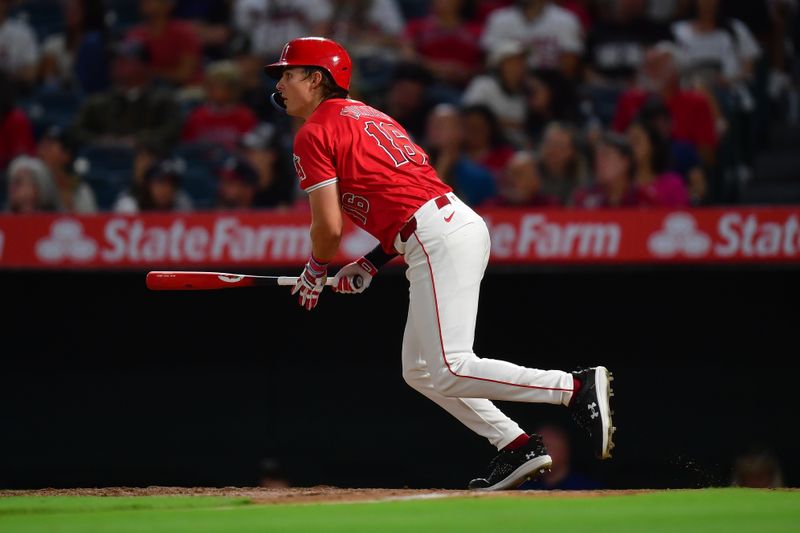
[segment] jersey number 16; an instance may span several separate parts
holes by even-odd
[[[368,121],[365,125],[365,130],[389,156],[397,168],[410,162],[412,162],[418,165],[424,165],[427,161],[427,157],[398,127],[391,123]]]

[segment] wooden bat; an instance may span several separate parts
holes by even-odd
[[[265,276],[225,273],[213,272],[184,271],[149,271],[146,277],[146,287],[151,290],[216,290],[245,287],[289,286],[293,286],[297,283],[298,277],[286,276]],[[354,286],[359,289],[363,283],[363,277],[356,275],[353,279]],[[329,277],[326,282],[326,286],[333,286],[333,278]]]

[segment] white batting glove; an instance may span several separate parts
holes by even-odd
[[[377,275],[377,268],[368,260],[364,257],[358,258],[358,260],[347,265],[338,271],[334,278],[334,291],[346,294],[356,294],[361,293],[368,288],[374,275]],[[354,280],[358,275],[362,280],[360,285]]]
[[[327,278],[327,262],[321,262],[315,259],[312,255],[305,267],[297,282],[293,288],[291,294],[299,294],[298,303],[309,311],[316,307],[320,295],[325,286]]]

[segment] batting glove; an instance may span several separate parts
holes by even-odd
[[[299,304],[304,307],[309,311],[316,307],[320,294],[325,286],[327,278],[327,262],[321,262],[316,259],[312,255],[305,267],[297,282],[293,288],[291,294],[299,294]]]
[[[358,260],[347,265],[338,271],[334,278],[334,290],[339,293],[352,294],[362,293],[369,286],[374,275],[376,275],[378,270],[367,258],[361,256]],[[356,283],[354,280],[359,275],[361,279],[361,284]]]

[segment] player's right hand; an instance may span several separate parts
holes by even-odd
[[[340,293],[351,294],[355,294],[362,293],[370,284],[373,276],[377,274],[377,268],[368,260],[363,256],[356,261],[349,264],[340,269],[335,276],[333,290]],[[362,282],[358,287],[354,280],[355,276],[361,276]]]
[[[298,303],[307,310],[309,311],[316,307],[320,295],[325,286],[327,277],[327,262],[321,262],[315,259],[312,255],[298,279],[291,292],[292,296],[299,293]]]

